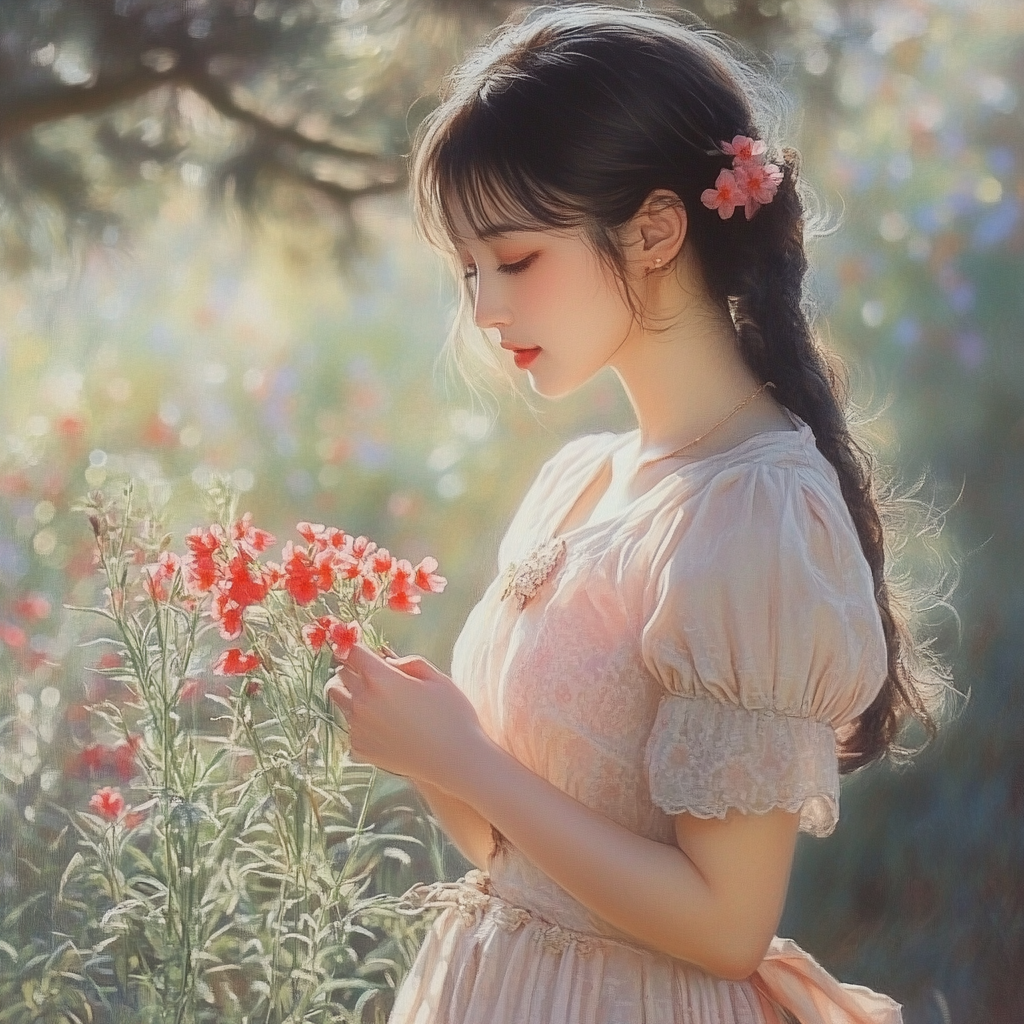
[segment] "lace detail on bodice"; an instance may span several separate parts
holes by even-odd
[[[563,538],[555,537],[531,550],[527,556],[519,562],[511,562],[503,575],[504,588],[501,594],[502,601],[514,594],[519,610],[532,598],[554,570],[565,554],[566,546]]]

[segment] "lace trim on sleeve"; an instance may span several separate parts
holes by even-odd
[[[662,698],[645,752],[652,801],[669,815],[687,811],[701,818],[724,818],[729,807],[736,807],[745,812],[764,813],[776,806],[800,812],[799,829],[820,838],[831,834],[838,820],[840,784],[834,729],[828,722],[764,709],[749,709],[710,698],[670,695]]]

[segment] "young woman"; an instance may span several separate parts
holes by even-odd
[[[798,831],[826,837],[838,822],[840,775],[909,751],[895,744],[900,728],[913,716],[934,736],[943,667],[928,658],[887,585],[883,531],[869,457],[850,435],[838,382],[802,311],[804,208],[796,154],[776,138],[780,95],[715,37],[664,16],[600,5],[538,8],[507,24],[450,76],[442,102],[417,132],[413,176],[420,229],[465,278],[464,307],[543,397],[559,399],[611,366],[629,395],[638,428],[576,437],[541,467],[499,546],[499,573],[470,614],[453,652],[451,678],[420,657],[384,658],[358,646],[327,690],[348,717],[353,757],[412,779],[475,870],[458,881],[410,889],[410,904],[443,908],[396,996],[391,1024],[897,1024],[901,1004],[864,986],[841,983],[791,940],[777,937]]]

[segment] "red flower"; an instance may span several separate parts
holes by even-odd
[[[361,599],[367,602],[371,602],[375,600],[379,592],[379,583],[371,576],[363,576],[361,586],[359,589],[359,595]]]
[[[168,587],[180,567],[181,561],[178,555],[172,552],[166,551],[159,556],[157,563],[145,565],[142,570],[146,575],[144,582],[147,591],[156,601],[165,601],[169,594]]]
[[[272,562],[268,562],[263,565],[264,578],[268,585],[268,589],[277,589],[284,582],[286,575],[282,566],[277,563]]]
[[[771,202],[783,178],[782,170],[775,163],[760,164],[750,163],[736,166],[735,177],[746,194],[745,215],[749,220],[761,205]]]
[[[218,589],[213,591],[214,595],[209,613],[212,620],[220,623],[220,635],[225,639],[236,639],[242,633],[242,610],[237,602],[229,600],[224,593]]]
[[[732,216],[737,206],[745,205],[747,199],[747,195],[742,186],[737,180],[733,171],[723,168],[719,173],[715,183],[716,188],[704,190],[701,196],[701,202],[710,209],[716,209],[721,219],[727,219]]]
[[[130,829],[135,827],[145,819],[146,815],[145,811],[132,811],[125,814],[123,821],[125,828]]]
[[[51,611],[51,605],[49,601],[44,595],[37,592],[33,592],[21,598],[14,603],[13,608],[14,612],[21,617],[39,620],[47,618]]]
[[[0,622],[0,641],[12,648],[20,648],[25,646],[28,640],[27,635],[24,630],[12,623]]]
[[[75,439],[81,436],[85,429],[84,421],[79,417],[70,414],[66,414],[58,419],[56,426],[59,433],[63,436],[71,439]]]
[[[104,787],[98,791],[90,798],[89,807],[101,816],[110,820],[116,820],[123,812],[125,808],[125,801],[119,790],[109,787]]]
[[[336,573],[341,579],[350,580],[357,578],[363,573],[363,560],[352,553],[351,545],[346,545],[345,549],[334,552],[333,564]]]
[[[395,565],[396,561],[386,548],[380,548],[374,555],[372,561],[373,571],[379,574],[385,574],[391,572]]]
[[[138,735],[130,735],[126,741],[122,741],[109,751],[110,765],[123,782],[128,782],[135,773],[136,765],[136,753],[142,741],[142,737]]]
[[[348,539],[348,535],[341,529],[334,527],[328,527],[324,532],[320,542],[327,548],[342,549]]]
[[[299,533],[306,541],[310,548],[319,551],[325,551],[329,549],[340,550],[348,544],[348,535],[342,530],[336,527],[327,527],[322,524],[312,524],[304,521],[297,524],[296,528]]]
[[[121,657],[118,653],[110,651],[103,654],[99,659],[96,666],[101,669],[105,669],[121,667],[122,663]]]
[[[245,608],[260,602],[265,598],[276,578],[273,573],[250,561],[242,554],[237,554],[224,567],[219,579],[210,589],[213,596],[209,613],[212,620],[220,623],[220,635],[226,639],[235,639],[242,633],[242,613]]]
[[[353,646],[360,640],[362,633],[358,620],[354,620],[346,624],[333,615],[326,615],[318,618],[312,623],[305,625],[302,629],[302,634],[305,641],[313,650],[319,651],[325,643],[329,644],[335,656],[340,660],[344,660]]]
[[[324,524],[313,524],[303,521],[296,524],[296,530],[309,545],[315,545],[322,536],[326,528]]]
[[[444,590],[447,582],[446,578],[434,573],[439,563],[433,556],[425,556],[415,568],[413,580],[416,587],[424,591],[438,593]]]
[[[142,432],[143,438],[147,444],[158,446],[171,446],[176,442],[178,436],[174,430],[160,419],[159,415],[152,415],[146,422]]]
[[[183,569],[186,586],[193,594],[206,593],[218,579],[219,570],[213,554],[221,547],[222,540],[220,527],[216,525],[209,530],[204,532],[201,528],[194,528],[185,538],[190,551],[183,560]]]
[[[731,142],[722,142],[721,147],[724,153],[734,156],[734,166],[740,162],[749,163],[763,161],[767,146],[763,140],[755,140],[746,136],[736,135]]]
[[[239,648],[232,648],[223,652],[214,664],[212,671],[218,675],[243,675],[251,671],[260,665],[259,657],[253,651],[243,654]]]
[[[261,685],[259,681],[254,679],[249,679],[245,684],[243,689],[246,696],[250,698],[254,698],[258,696],[261,691]]]
[[[213,524],[207,531],[200,527],[193,528],[185,538],[187,545],[192,553],[198,556],[211,556],[221,548],[224,538],[224,532],[219,524]]]
[[[190,678],[185,681],[180,690],[178,698],[179,702],[183,702],[190,701],[199,697],[203,696],[203,689],[201,680]]]
[[[325,615],[318,618],[312,623],[303,626],[301,631],[304,640],[312,650],[319,651],[327,640],[329,631],[334,623],[341,621],[330,615]]]
[[[228,563],[224,570],[222,578],[216,585],[222,593],[243,608],[260,603],[266,596],[270,588],[270,581],[260,565],[255,565],[242,554],[237,554]]]
[[[338,620],[334,620],[328,631],[328,642],[336,658],[340,660],[345,660],[352,647],[361,639],[362,631],[358,621],[354,620],[346,624]]]
[[[361,535],[351,540],[350,550],[355,557],[361,559],[377,550],[377,545],[364,536]]]
[[[421,610],[418,606],[421,600],[420,595],[414,592],[415,580],[415,573],[410,562],[405,559],[398,559],[394,573],[389,584],[387,606],[393,610],[415,614],[419,614]]]
[[[307,605],[321,593],[329,591],[334,585],[333,553],[328,551],[318,552],[312,559],[304,547],[296,547],[289,540],[282,551],[285,588],[299,605]]]
[[[406,559],[398,559],[395,563],[394,573],[391,580],[391,591],[396,592],[408,590],[413,584],[414,571],[410,562]]]
[[[401,612],[406,612],[412,614],[418,614],[422,611],[418,606],[421,600],[420,595],[415,594],[408,590],[398,590],[390,592],[387,603],[390,609]]]
[[[247,512],[231,527],[231,536],[237,547],[254,558],[256,553],[264,551],[271,544],[275,542],[275,537],[266,531],[257,528],[252,525],[252,512]]]
[[[83,769],[91,771],[98,771],[105,767],[107,763],[107,748],[99,744],[90,744],[80,752],[78,760],[78,765]]]
[[[236,639],[241,635],[243,628],[243,616],[242,609],[233,602],[229,602],[225,607],[221,618],[219,631],[222,638],[227,639]]]

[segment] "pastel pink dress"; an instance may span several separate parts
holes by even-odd
[[[613,517],[568,529],[555,566],[537,553],[551,550],[554,533],[612,455],[637,435],[600,432],[572,440],[542,466],[499,545],[499,573],[473,609],[453,649],[451,678],[472,701],[487,734],[532,771],[640,836],[672,845],[674,813],[723,818],[729,807],[760,814],[777,805],[800,813],[799,829],[819,837],[830,835],[838,819],[840,788],[835,735],[869,706],[886,677],[886,649],[869,570],[832,466],[818,450],[808,423],[790,413],[795,429],[760,433],[723,452],[696,461],[664,460],[658,482]],[[790,939],[776,936],[758,971],[742,981],[723,979],[642,943],[594,915],[498,834],[487,872],[473,870],[457,881],[415,886],[405,895],[410,906],[440,908],[397,994],[388,1024],[788,1024],[902,1024],[901,1004],[864,986],[841,983]],[[502,595],[510,578],[524,566],[526,599]]]

